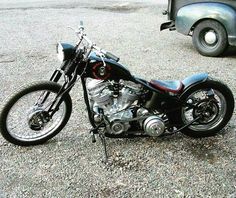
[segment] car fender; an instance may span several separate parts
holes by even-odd
[[[178,10],[175,23],[176,29],[179,32],[185,35],[189,35],[189,34],[191,30],[194,26],[196,24],[200,21],[204,19],[212,19],[217,21],[221,23],[225,28],[227,32],[229,40],[229,44],[234,45],[236,45],[236,10],[231,7],[231,6],[221,3],[212,3],[208,2],[206,3],[194,3],[183,7]]]

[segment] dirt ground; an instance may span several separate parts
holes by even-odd
[[[169,137],[159,138],[115,139],[107,139],[111,164],[105,166],[101,161],[103,154],[103,150],[100,140],[93,144],[88,132],[90,128],[83,100],[80,82],[72,91],[73,111],[70,121],[60,134],[43,145],[31,147],[21,147],[10,144],[0,137],[0,197],[166,197],[236,197],[236,111],[226,128],[215,137],[200,139],[189,138],[179,133]],[[175,32],[159,31],[161,23],[166,22],[166,17],[161,14],[166,2],[150,0],[146,1],[103,1],[93,0],[88,2],[84,0],[78,1],[73,0],[53,1],[14,0],[14,1],[1,0],[0,5],[0,83],[0,100],[2,106],[8,96],[13,94],[22,84],[42,80],[48,80],[54,69],[59,66],[55,49],[56,41],[65,41],[73,44],[77,41],[74,34],[67,26],[76,27],[82,19],[89,37],[101,47],[121,57],[121,62],[128,66],[133,73],[146,79],[183,79],[188,76],[196,73],[207,72],[211,76],[224,81],[232,90],[236,97],[236,50],[231,47],[223,57],[216,58],[202,57],[194,48],[190,38]]]

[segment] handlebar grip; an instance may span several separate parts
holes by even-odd
[[[106,52],[105,56],[109,59],[111,59],[117,62],[121,59],[120,58],[109,52]]]

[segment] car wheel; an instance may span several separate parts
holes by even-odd
[[[207,56],[216,57],[220,55],[225,51],[228,46],[228,38],[227,33],[225,29],[219,22],[212,20],[207,20],[200,22],[195,28],[193,32],[193,44],[200,54]]]

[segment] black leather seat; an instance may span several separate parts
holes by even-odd
[[[151,80],[150,83],[151,86],[157,89],[162,91],[169,92],[177,94],[181,92],[182,91],[184,86],[182,82],[177,80],[178,81],[167,81],[155,80]]]

